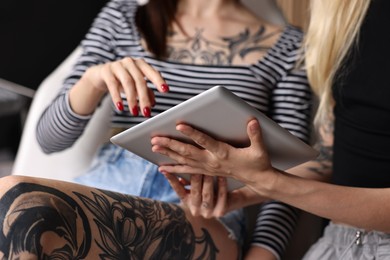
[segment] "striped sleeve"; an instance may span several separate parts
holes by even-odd
[[[98,15],[86,36],[81,44],[83,52],[76,62],[70,75],[66,78],[58,96],[43,113],[38,123],[36,138],[44,153],[51,153],[61,151],[72,146],[82,134],[91,116],[81,116],[74,113],[69,105],[68,92],[71,87],[77,82],[88,68],[94,65],[105,63],[114,60],[116,57],[114,49],[114,44],[116,40],[117,31],[120,31],[122,22],[126,19],[121,11],[123,7],[123,1],[119,0],[115,0],[109,2]],[[134,7],[125,6],[130,10],[136,8],[134,1],[128,1],[127,5],[133,4]]]
[[[303,33],[298,28],[290,27],[289,33],[282,36],[283,41],[279,42],[280,48],[274,50],[268,58],[266,64],[271,66],[275,76],[272,91],[270,107],[270,117],[280,125],[305,142],[309,141],[311,117],[312,92],[309,85],[306,72],[301,66],[296,66],[302,55],[301,46],[303,37]]]
[[[292,27],[290,34],[284,35],[285,39],[282,46],[266,60],[265,65],[271,67],[270,70],[274,71],[274,77],[270,79],[273,85],[270,107],[270,117],[283,127],[302,140],[308,143],[310,139],[311,125],[312,95],[305,70],[301,69],[296,66],[298,60],[301,56],[300,47],[302,37],[302,33]],[[279,259],[283,256],[296,226],[300,210],[278,201],[272,201],[265,204],[260,207],[252,237],[251,246],[257,246],[262,247],[270,251]]]
[[[277,84],[273,91],[272,97],[271,118],[293,134],[305,142],[309,142],[311,129],[312,91],[311,93],[305,71],[301,70],[292,70],[282,77],[282,78]]]
[[[40,145],[43,152],[46,153],[50,153],[63,150],[66,148],[71,147],[83,132],[91,116],[81,116],[74,113],[70,107],[68,100],[68,93],[59,95],[46,110],[41,117],[36,129],[36,133],[37,140]]]
[[[256,221],[251,240],[251,246],[257,246],[265,248],[274,254],[277,259],[281,259],[285,252],[296,226],[300,211],[293,207],[283,203],[275,201],[271,201],[262,205],[257,216]]]
[[[271,92],[269,105],[268,116],[278,123],[283,127],[302,140],[308,143],[310,135],[312,98],[312,92],[309,85],[306,72],[303,68],[297,66],[297,63],[302,56],[301,45],[303,35],[301,31],[293,26],[289,26],[287,32],[282,35],[280,40],[276,44],[276,48],[273,48],[269,54],[255,66],[252,69],[253,73],[264,80]]]
[[[304,71],[297,70],[293,70],[284,76],[274,89],[273,94],[272,101],[271,117],[283,127],[302,140],[308,142],[310,138],[311,108],[311,93],[309,90],[306,75]],[[272,252],[279,260],[282,257],[290,240],[296,225],[299,212],[299,210],[293,207],[278,201],[274,201],[264,205],[261,207],[256,220],[256,227],[253,231],[251,245],[265,248]]]

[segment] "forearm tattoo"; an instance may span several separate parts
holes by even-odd
[[[333,147],[331,146],[324,146],[318,145],[317,147],[319,151],[319,156],[314,160],[318,163],[318,167],[317,165],[315,166],[309,167],[309,170],[323,176],[329,174],[329,173],[332,169],[332,165]]]
[[[333,120],[322,126],[319,140],[315,147],[319,152],[319,155],[316,159],[317,165],[315,166],[309,167],[309,170],[324,177],[328,177],[332,172],[333,162],[332,164],[333,158],[333,133],[334,129]],[[326,137],[328,140],[324,141]]]
[[[75,198],[53,188],[36,184],[21,183],[9,190],[0,200],[0,259],[36,258],[41,259],[85,259],[89,253],[93,242],[98,246],[100,259],[216,259],[218,250],[207,229],[202,229],[202,236],[196,236],[182,209],[176,205],[139,198],[101,190],[93,190],[90,194],[74,192]],[[196,245],[200,245],[202,250],[196,254],[195,249]],[[50,247],[45,241],[55,241]],[[98,229],[93,238],[92,228]],[[88,216],[92,216],[93,222],[89,222]]]
[[[169,41],[168,48],[168,56],[172,61],[183,62],[193,64],[218,65],[232,65],[235,58],[245,59],[245,56],[253,52],[261,52],[265,53],[270,47],[269,45],[263,43],[263,42],[281,32],[279,31],[268,31],[265,26],[261,26],[256,32],[250,32],[249,28],[245,29],[237,35],[229,37],[220,37],[218,41],[207,39],[204,35],[204,29],[198,28],[196,31],[195,35],[181,39],[176,39]],[[169,37],[175,36],[176,32],[170,32]]]

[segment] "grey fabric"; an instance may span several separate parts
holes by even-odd
[[[370,231],[368,232],[357,228],[331,223],[325,228],[323,237],[318,242],[312,246],[303,259],[304,260],[335,260],[339,259],[346,260],[368,260],[372,259],[379,260],[390,259],[390,234],[376,231]]]

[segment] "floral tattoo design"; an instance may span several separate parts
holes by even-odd
[[[100,190],[93,190],[90,194],[74,192],[74,198],[56,189],[36,184],[21,183],[9,190],[0,200],[0,258],[5,259],[31,258],[46,259],[85,259],[89,254],[93,241],[97,246],[99,250],[98,254],[100,259],[215,259],[219,251],[207,230],[202,228],[202,235],[197,238],[191,225],[186,219],[184,211],[176,205]],[[57,241],[54,246],[48,247],[44,241]],[[195,251],[196,245],[200,245],[201,250]],[[92,226],[98,229],[94,236]]]
[[[39,185],[33,184],[21,183],[10,190],[0,199],[0,255],[1,259],[47,259],[51,258],[60,259],[83,259],[87,256],[91,243],[91,232],[88,220],[82,208],[69,196],[55,189]],[[57,248],[44,248],[45,241],[58,239]]]
[[[238,58],[242,59],[251,52],[265,52],[270,49],[270,46],[263,44],[263,42],[279,33],[279,31],[269,32],[265,26],[261,26],[258,30],[252,33],[248,28],[245,29],[237,35],[229,37],[220,37],[220,41],[215,41],[208,39],[204,36],[204,29],[200,28],[196,29],[195,35],[191,37],[187,37],[183,39],[178,39],[171,41],[168,47],[168,55],[171,61],[186,62],[192,64],[219,65],[232,65],[234,59]],[[169,37],[175,36],[175,32],[170,32]]]

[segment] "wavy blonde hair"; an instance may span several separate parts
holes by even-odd
[[[313,90],[317,95],[319,99],[319,105],[315,119],[317,124],[333,117],[332,110],[334,103],[332,96],[332,85],[337,71],[340,67],[348,52],[356,41],[358,33],[371,0],[311,0],[311,9],[310,20],[304,44],[305,52],[305,62],[307,69],[309,81]]]

